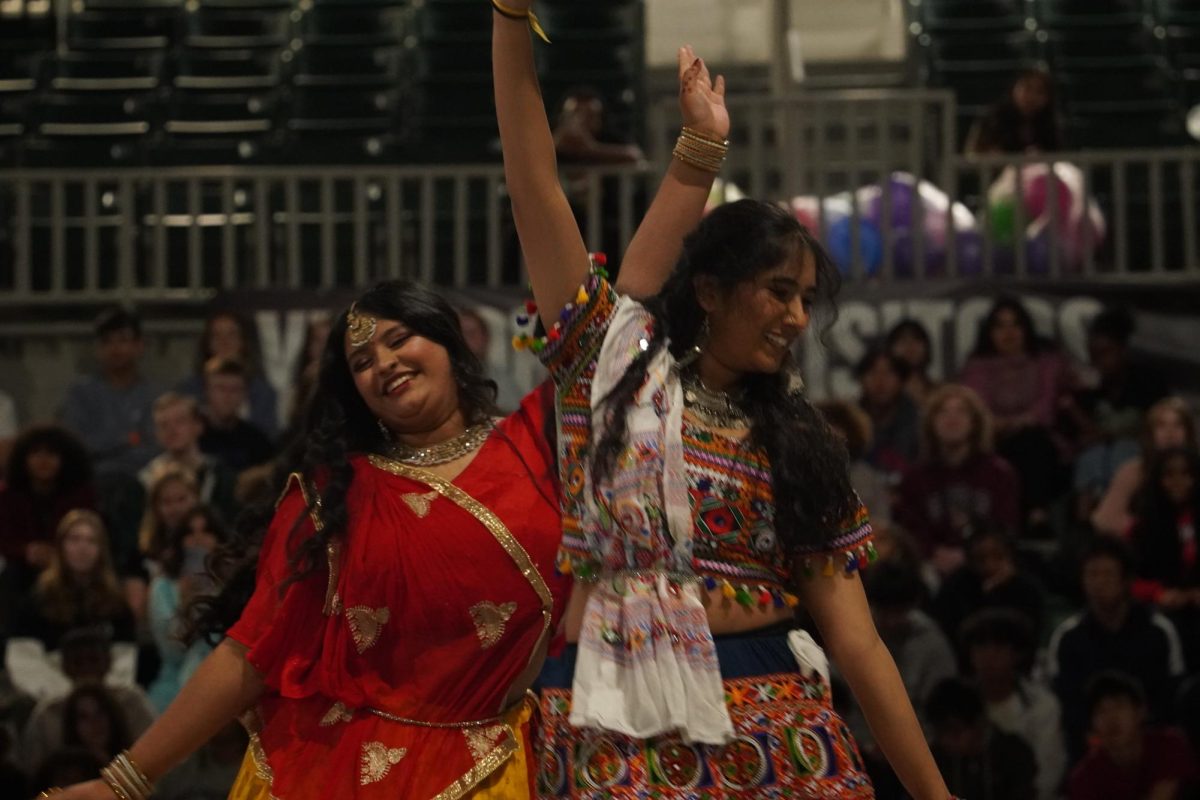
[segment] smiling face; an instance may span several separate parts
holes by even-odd
[[[708,276],[697,279],[697,297],[709,320],[711,334],[704,346],[705,353],[727,370],[737,375],[749,373],[773,373],[781,369],[795,341],[810,324],[813,301],[817,288],[817,271],[814,257],[806,250],[801,257],[790,259],[726,290],[722,289]]]
[[[355,386],[371,413],[394,432],[401,434],[418,434],[436,430],[459,411],[459,400],[456,381],[449,353],[443,346],[415,332],[396,320],[378,319],[373,337],[363,345],[354,347],[348,333],[342,345]]]

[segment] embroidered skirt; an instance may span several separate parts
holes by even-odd
[[[802,676],[787,643],[787,626],[778,626],[755,633],[715,638],[726,698],[736,738],[724,746],[688,744],[673,734],[644,740],[602,731],[574,729],[568,722],[575,651],[573,646],[547,664],[540,681],[541,719],[537,726],[538,797],[589,800],[765,800],[769,798],[874,798],[874,793],[856,745],[845,723],[832,709],[829,685],[820,675]]]

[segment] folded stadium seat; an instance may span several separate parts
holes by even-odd
[[[18,16],[0,16],[0,164],[11,165],[18,159],[21,139],[27,131],[27,114],[35,95],[41,63],[46,54],[53,52],[55,31],[53,17],[45,14],[31,16],[25,14]]]
[[[274,153],[272,133],[275,129],[278,103],[276,92],[272,89],[252,91],[220,91],[176,89],[168,102],[162,140],[154,150],[153,160],[158,163],[187,164],[193,163],[230,164],[260,161]]]
[[[291,38],[290,20],[287,7],[260,7],[230,6],[220,1],[215,3],[205,1],[189,3],[184,18],[184,44],[193,48],[243,49],[248,48],[281,48],[287,45]]]
[[[139,163],[143,157],[145,140],[151,129],[150,95],[111,91],[50,91],[42,93],[33,112],[37,122],[32,127],[33,136],[26,142],[24,156],[30,164],[49,166],[76,165],[107,165],[115,163]]]
[[[173,72],[172,85],[178,90],[240,91],[274,88],[281,83],[281,56],[278,51],[259,49],[197,49],[182,47],[177,49],[173,61]]]
[[[146,93],[155,91],[161,84],[162,57],[159,51],[145,51],[78,51],[65,53],[48,58],[45,63],[46,84],[50,89],[66,92],[113,92]]]
[[[301,87],[338,86],[395,88],[408,77],[404,68],[404,53],[401,48],[390,46],[353,46],[315,42],[306,44],[293,54],[291,65],[293,84]]]
[[[986,31],[1018,30],[1029,26],[1029,13],[1026,0],[922,0],[917,18],[920,31],[931,32]]]
[[[410,12],[406,5],[395,0],[314,0],[308,8],[298,15],[296,31],[303,44],[317,43],[329,45],[358,46],[399,46],[402,42]]]
[[[291,102],[286,117],[287,140],[285,158],[299,161],[378,161],[388,158],[403,138],[402,117],[399,107],[400,91],[384,87],[318,86],[294,86],[291,91]]]
[[[173,42],[177,27],[177,17],[183,5],[177,0],[74,0],[66,17],[67,41],[70,48],[80,50],[142,50],[165,49]]]
[[[1149,12],[1145,0],[1034,0],[1036,17],[1041,27],[1051,29],[1102,27],[1140,27],[1147,23]]]

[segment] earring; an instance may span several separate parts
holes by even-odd
[[[686,367],[694,363],[702,355],[704,345],[707,344],[711,334],[709,319],[706,315],[698,332],[694,343],[689,350],[677,363],[680,368]]]
[[[393,444],[393,438],[392,433],[383,421],[382,419],[377,419],[377,424],[380,430],[384,443],[389,444]]]

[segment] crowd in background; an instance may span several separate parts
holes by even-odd
[[[1089,326],[1088,364],[1073,363],[1055,343],[1039,336],[1020,301],[1001,297],[981,325],[978,342],[954,383],[930,377],[931,337],[917,322],[903,321],[856,365],[860,396],[823,403],[826,419],[845,437],[854,484],[872,512],[880,558],[864,575],[877,627],[893,654],[953,792],[969,798],[1182,798],[1196,795],[1200,640],[1200,577],[1194,526],[1200,506],[1200,454],[1193,412],[1161,375],[1132,353],[1133,319],[1119,308],[1103,311]],[[112,308],[95,325],[96,374],[77,379],[63,400],[56,423],[18,427],[0,402],[0,437],[8,454],[0,496],[0,625],[5,655],[0,696],[0,797],[24,798],[46,787],[93,776],[165,708],[212,645],[186,637],[188,604],[214,590],[206,564],[242,507],[271,499],[273,467],[296,430],[328,326],[316,322],[292,372],[294,399],[283,411],[256,361],[253,329],[235,314],[215,313],[206,323],[191,374],[169,391],[141,372],[143,339],[138,317]],[[240,764],[246,736],[233,725],[160,785],[157,798],[223,798]],[[881,798],[902,797],[856,708],[844,712],[863,746]],[[463,312],[474,348],[487,352],[489,331],[481,317]]]

